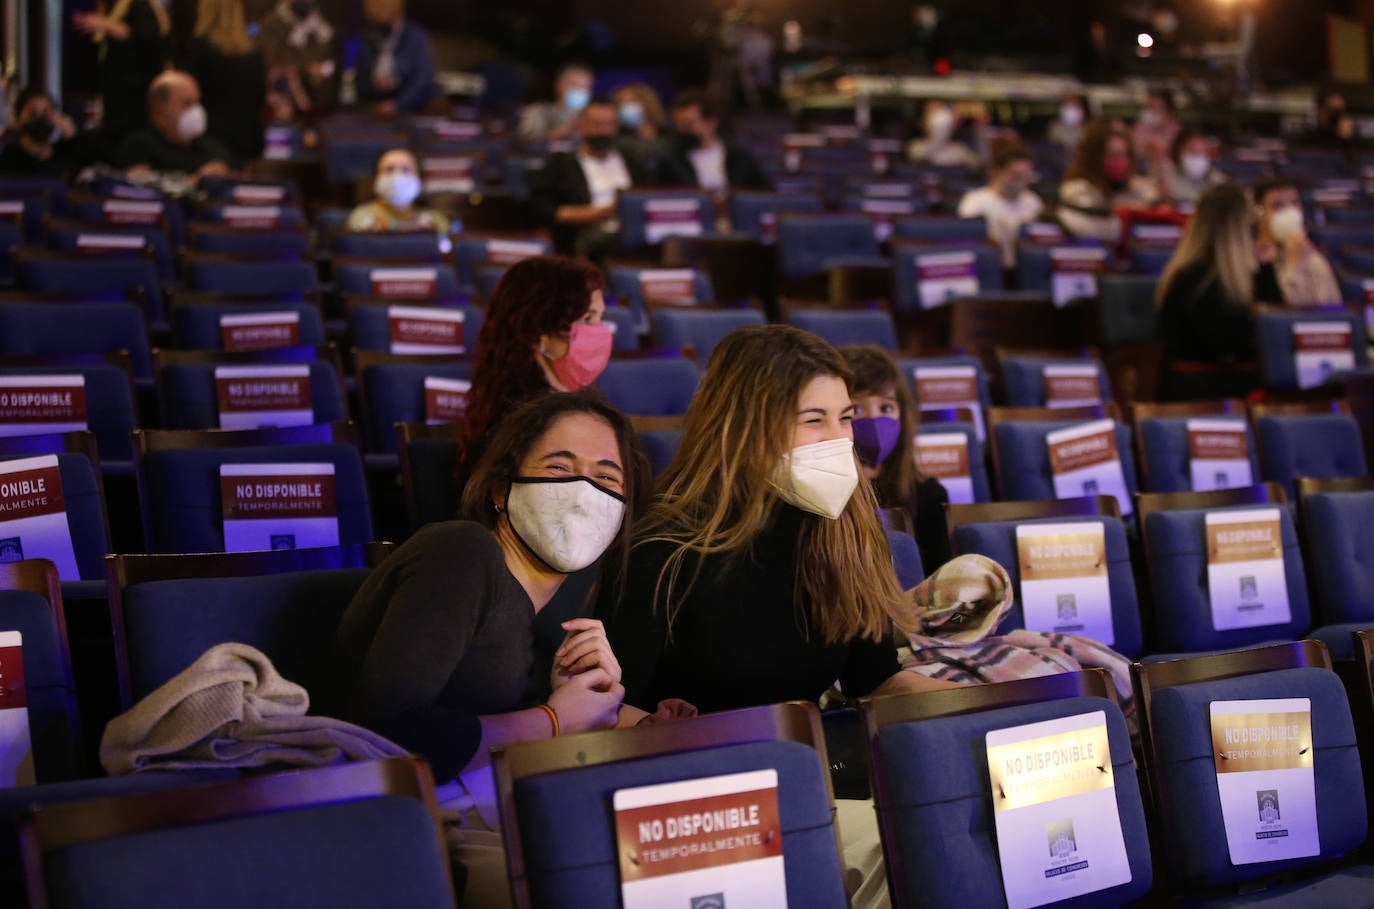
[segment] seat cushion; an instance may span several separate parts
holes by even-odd
[[[1339,678],[1331,671],[1315,668],[1298,668],[1160,689],[1154,693],[1150,720],[1161,764],[1157,777],[1163,781],[1160,834],[1175,880],[1191,888],[1232,884],[1332,859],[1358,847],[1367,834],[1363,779],[1348,700]],[[1320,848],[1320,856],[1236,866],[1230,862],[1219,797],[1211,735],[1210,704],[1215,701],[1304,697],[1311,699],[1316,802]]]

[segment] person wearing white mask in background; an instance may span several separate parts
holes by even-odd
[[[115,153],[116,160],[125,167],[129,176],[136,178],[152,174],[185,173],[197,178],[227,176],[230,172],[230,153],[219,141],[206,134],[207,114],[200,102],[200,90],[195,78],[184,72],[169,69],[153,80],[148,89],[149,125],[127,135]]]
[[[924,138],[910,143],[907,150],[908,156],[913,162],[948,167],[961,167],[972,170],[979,167],[981,163],[978,154],[955,135],[962,121],[953,107],[941,101],[928,101],[925,107],[922,122]]]
[[[1047,139],[1070,153],[1074,152],[1083,138],[1087,116],[1086,102],[1082,95],[1070,94],[1065,96],[1056,117],[1047,130]]]
[[[555,101],[529,105],[523,110],[517,131],[519,138],[528,143],[553,142],[575,138],[576,125],[579,114],[593,99],[594,74],[589,66],[579,63],[569,63],[560,69],[554,79]]]
[[[1342,299],[1340,288],[1331,265],[1309,238],[1305,229],[1302,203],[1297,185],[1289,177],[1275,176],[1258,181],[1253,193],[1258,212],[1258,232],[1256,254],[1261,263],[1273,263],[1285,305],[1293,307],[1306,307],[1340,303]]]
[[[988,185],[969,191],[959,202],[957,213],[960,218],[984,218],[987,224],[989,240],[1001,248],[1003,268],[1013,268],[1016,263],[1017,240],[1022,226],[1037,219],[1044,209],[1043,200],[1030,188],[1035,178],[1031,155],[1022,145],[1014,142],[994,145]]]
[[[1182,131],[1175,141],[1169,156],[1155,164],[1155,175],[1164,194],[1180,208],[1194,205],[1205,189],[1217,183],[1223,182],[1228,178],[1214,164],[1207,139],[1196,132]]]
[[[544,395],[505,415],[463,492],[457,520],[428,524],[390,555],[365,581],[340,620],[332,654],[339,715],[388,737],[430,762],[443,806],[459,811],[464,827],[455,835],[456,858],[467,870],[462,906],[508,906],[509,894],[489,760],[492,747],[639,723],[648,714],[622,706],[621,670],[599,620],[579,616],[548,627],[541,617],[570,574],[600,562],[603,586],[620,589],[636,503],[648,489],[648,468],[628,420],[592,391]]]
[[[1149,94],[1132,130],[1132,148],[1137,159],[1146,162],[1152,166],[1166,159],[1181,130],[1180,125],[1175,115],[1171,98],[1166,92],[1156,91]]]
[[[442,236],[447,235],[450,229],[449,219],[439,211],[414,204],[423,190],[417,160],[408,149],[396,148],[386,152],[378,159],[374,181],[375,198],[354,208],[350,213],[346,225],[348,230],[362,232],[411,231],[430,230]]]
[[[404,0],[363,0],[365,25],[359,46],[354,78],[358,102],[368,106],[375,115],[384,119],[429,110],[442,113],[446,105],[436,81],[435,66],[426,31],[406,16]]]
[[[641,160],[649,171],[655,173],[670,150],[669,143],[664,133],[667,122],[667,114],[658,93],[648,83],[633,82],[617,87],[609,98],[616,107],[619,123],[618,147],[628,155]]]

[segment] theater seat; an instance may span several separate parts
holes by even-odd
[[[685,414],[695,392],[700,378],[701,370],[695,361],[679,357],[611,360],[597,381],[597,385],[613,406],[625,414],[651,416],[673,416]]]
[[[1300,477],[1321,478],[1366,476],[1367,469],[1360,427],[1349,414],[1304,414],[1300,415],[1263,415],[1255,423],[1263,480],[1282,483],[1292,496],[1294,488],[1293,481]]]
[[[863,215],[798,214],[780,217],[777,228],[777,241],[780,275],[784,278],[802,278],[825,271],[828,262],[857,257],[872,260],[880,254],[871,219]]]
[[[819,335],[834,346],[857,345],[863,344],[876,345],[893,353],[899,349],[896,328],[890,313],[881,309],[838,309],[818,308],[812,309],[794,308],[786,311],[784,315],[787,323]]]
[[[1353,656],[1352,630],[1374,626],[1374,537],[1367,536],[1368,528],[1374,527],[1374,490],[1346,492],[1326,492],[1306,495],[1303,499],[1304,530],[1307,536],[1308,567],[1315,599],[1313,610],[1320,624],[1308,636],[1323,641],[1334,660],[1347,660]]]
[[[59,303],[0,303],[0,354],[41,356],[75,354],[101,354],[122,349],[129,352],[134,375],[139,378],[151,378],[153,371],[147,324],[142,310],[133,303],[98,302],[63,302]]]
[[[705,364],[717,343],[727,334],[737,328],[754,325],[763,325],[766,321],[762,313],[751,309],[725,310],[703,310],[676,308],[657,308],[651,314],[651,327],[655,347],[679,350],[689,345],[695,347],[700,361]]]
[[[158,377],[159,393],[163,406],[164,427],[172,429],[213,429],[221,427],[216,371],[220,367],[212,363],[178,363],[163,366]],[[340,380],[333,364],[325,361],[289,364],[308,369],[313,423],[320,424],[347,420],[349,416]]]
[[[62,607],[60,600],[54,608],[41,594],[25,590],[0,590],[0,631],[18,631],[22,636],[23,683],[33,755],[33,768],[38,783],[48,783],[79,778],[83,775],[84,757],[81,751],[81,728],[77,710],[74,683],[64,626],[59,626],[57,617]]]

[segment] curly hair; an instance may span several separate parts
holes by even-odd
[[[536,348],[541,336],[563,334],[590,309],[592,293],[604,287],[603,275],[590,263],[568,257],[539,257],[528,258],[511,266],[498,283],[488,303],[479,338],[463,438],[459,478],[463,480],[480,455],[484,441],[506,414],[525,401],[552,390],[537,358]]]

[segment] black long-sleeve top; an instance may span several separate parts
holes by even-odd
[[[1165,290],[1159,316],[1159,327],[1167,359],[1212,363],[1253,361],[1256,355],[1254,316],[1250,309],[1227,299],[1218,275],[1210,263],[1196,260],[1179,269]],[[1259,302],[1281,302],[1283,298],[1273,264],[1263,264],[1254,275],[1254,297]]]

